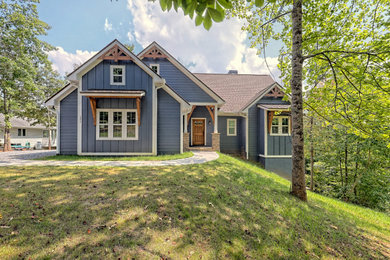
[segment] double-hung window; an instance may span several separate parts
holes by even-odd
[[[98,121],[97,119],[98,124],[96,128],[97,134],[96,132],[97,140],[138,140],[138,130],[136,110],[130,109],[119,110],[115,109],[98,109],[97,111]]]
[[[111,65],[110,68],[110,84],[113,85],[125,85],[125,66],[123,65]]]
[[[235,119],[227,119],[227,136],[236,136],[237,134],[237,120]]]
[[[26,129],[18,129],[18,136],[21,137],[25,137],[26,135]]]
[[[160,74],[159,65],[160,64],[150,64],[150,68],[157,74]]]
[[[289,135],[290,133],[290,126],[289,117],[285,116],[275,116],[272,121],[271,130],[271,135]]]

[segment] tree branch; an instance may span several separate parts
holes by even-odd
[[[260,27],[262,28],[268,24],[274,21],[275,21],[283,16],[291,13],[293,11],[288,11],[286,12],[276,16],[262,24]]]
[[[304,61],[306,59],[312,58],[317,56],[322,55],[329,53],[341,53],[346,54],[363,55],[376,56],[376,58],[379,54],[388,53],[390,52],[377,53],[373,53],[368,51],[351,51],[333,50],[326,50],[321,52],[309,55],[303,57]]]

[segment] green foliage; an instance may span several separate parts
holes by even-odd
[[[43,105],[43,101],[57,90],[63,83],[58,74],[52,70],[47,54],[53,47],[39,39],[39,36],[44,35],[49,28],[47,24],[39,20],[36,3],[40,1],[24,1],[20,0],[10,1],[2,1],[0,3],[0,90],[2,102],[1,112],[6,115],[6,124],[8,128],[11,127],[8,118],[13,116],[26,117],[35,119],[40,123],[45,123],[47,111]]]
[[[162,11],[170,11],[172,8],[177,12],[179,8],[183,10],[184,14],[189,16],[192,20],[195,16],[195,24],[198,26],[203,24],[204,28],[208,30],[211,28],[213,22],[222,22],[225,18],[225,10],[232,8],[232,0],[159,0]],[[256,4],[260,4],[262,1],[256,0]]]
[[[307,162],[309,164],[311,140],[313,141],[314,151],[314,191],[329,196],[334,197],[368,207],[384,211],[390,212],[390,150],[386,146],[386,142],[376,140],[373,138],[363,138],[355,134],[347,132],[347,128],[343,126],[338,126],[333,124],[313,113],[309,115],[314,117],[314,124],[312,130],[309,124],[310,119],[305,120],[306,137],[306,147],[305,147]]]

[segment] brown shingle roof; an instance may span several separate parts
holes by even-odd
[[[275,82],[269,75],[243,74],[223,74],[201,73],[195,73],[193,74],[227,102],[221,107],[220,111],[230,113],[239,112],[259,95]]]

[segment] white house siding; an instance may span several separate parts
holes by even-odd
[[[37,142],[41,142],[44,147],[48,146],[48,138],[43,138],[43,129],[29,128],[19,128],[22,129],[26,129],[26,136],[18,136],[18,128],[12,128],[11,131],[11,144],[19,144],[23,146],[25,146],[28,141],[33,149],[37,143]],[[4,133],[2,128],[0,131],[0,142],[3,146],[4,142]],[[52,140],[52,145],[55,146],[55,140],[56,139]]]

